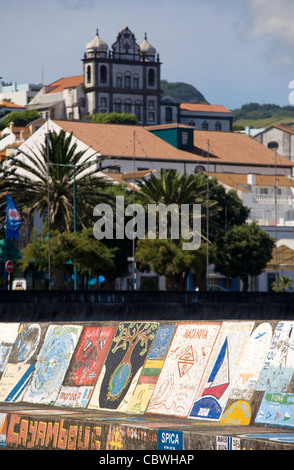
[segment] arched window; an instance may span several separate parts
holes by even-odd
[[[125,88],[131,88],[131,75],[128,71],[126,74],[125,72],[124,80],[124,84]]]
[[[102,65],[100,69],[100,82],[102,83],[106,83],[107,81],[107,70],[106,66]]]
[[[135,103],[135,114],[137,115],[139,122],[141,119],[141,102],[140,100],[136,100]]]
[[[124,112],[127,113],[131,113],[132,111],[132,104],[131,100],[128,99],[124,101]]]
[[[87,67],[87,83],[91,83],[91,67],[89,64]]]
[[[218,122],[220,121],[216,122],[215,126],[215,130],[217,131],[221,131],[222,130],[222,126],[220,122]]]
[[[208,130],[208,122],[206,121],[205,120],[202,124],[202,129],[204,130]]]
[[[122,76],[121,74],[117,74],[116,79],[116,84],[117,88],[122,88]]]
[[[114,107],[116,113],[121,113],[122,111],[122,105],[121,100],[117,99],[115,102]]]
[[[154,69],[150,69],[148,72],[148,86],[153,86],[151,87],[155,86],[155,73]]]

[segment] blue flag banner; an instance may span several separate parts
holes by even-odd
[[[7,203],[6,224],[6,238],[9,238],[18,239],[18,234],[19,228],[22,223],[22,220],[20,215],[18,211],[12,198],[7,194]]]

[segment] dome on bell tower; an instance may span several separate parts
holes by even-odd
[[[98,29],[96,31],[96,35],[93,40],[88,43],[86,47],[88,54],[97,53],[100,55],[102,52],[102,54],[106,54],[108,49],[108,45],[101,39],[100,40]]]
[[[148,42],[147,38],[147,34],[145,33],[144,41],[143,42],[140,46],[140,50],[142,54],[145,54],[145,56],[155,56],[156,54],[156,49]]]

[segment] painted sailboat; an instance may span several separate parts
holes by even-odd
[[[202,396],[210,395],[215,397],[218,399],[221,397],[229,385],[229,368],[228,345],[228,339],[226,338],[220,351],[212,371],[208,379],[209,386],[203,390]]]

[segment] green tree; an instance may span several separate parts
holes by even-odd
[[[213,245],[212,256],[212,260],[215,265],[215,271],[229,277],[241,279],[243,283],[243,291],[247,291],[249,284],[249,276],[256,276],[261,274],[269,260],[272,258],[272,253],[274,246],[274,240],[263,230],[259,227],[256,222],[250,224],[246,223],[239,226],[234,226],[227,231],[223,231],[216,239]]]
[[[72,233],[56,231],[51,232],[50,237],[50,246],[53,271],[53,276],[52,289],[63,289],[65,286],[65,277],[73,272],[73,261],[77,267],[80,275],[103,275],[107,277],[109,272],[113,269],[116,248],[109,248],[104,244],[94,238],[92,228],[78,232]],[[18,262],[20,267],[24,272],[33,266],[37,271],[46,272],[48,268],[48,252],[49,248],[48,239],[44,234],[38,238],[34,232],[29,244],[24,249],[22,253],[24,257]]]
[[[92,153],[86,157],[86,151],[79,151],[72,135],[68,135],[62,130],[58,135],[55,131],[49,134],[48,142],[44,142],[38,150],[28,152],[22,151],[16,156],[7,158],[3,177],[0,186],[0,202],[5,203],[5,191],[9,193],[14,200],[19,210],[28,220],[39,211],[41,216],[47,214],[48,204],[48,171],[47,158],[49,162],[49,180],[50,226],[52,230],[56,229],[69,232],[73,230],[74,207],[74,183],[76,183],[76,206],[77,226],[81,228],[87,228],[85,221],[92,216],[95,205],[103,200],[103,190],[106,186],[105,179],[97,176],[98,168],[97,160]],[[2,221],[6,214],[2,213]]]
[[[15,126],[25,126],[31,122],[41,117],[41,115],[35,110],[26,110],[21,112],[19,111],[13,111],[9,113],[1,120],[0,125],[0,129],[3,129],[9,126],[10,122],[13,122]]]

